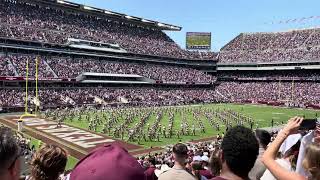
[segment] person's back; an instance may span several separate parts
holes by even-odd
[[[259,129],[254,132],[259,143],[259,154],[254,166],[250,172],[249,171],[249,176],[250,180],[260,180],[266,170],[266,168],[264,164],[262,163],[261,159],[264,152],[271,140],[271,136],[270,133],[265,130],[261,130]]]
[[[292,171],[290,162],[285,159],[277,159],[276,162],[284,169],[288,171]],[[276,180],[276,179],[269,170],[266,170],[261,178],[261,180]]]
[[[195,178],[188,172],[184,169],[181,169],[173,167],[173,168],[163,173],[159,176],[159,180],[195,180]]]
[[[173,155],[175,162],[173,168],[161,174],[160,175],[158,179],[161,180],[195,180],[194,176],[185,170],[185,163],[188,156],[188,150],[186,145],[179,143],[173,147]]]

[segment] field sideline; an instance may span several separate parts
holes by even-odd
[[[302,116],[306,118],[315,118],[320,111],[308,109],[289,108],[279,107],[266,106],[262,105],[248,105],[226,104],[208,104],[204,105],[182,106],[174,108],[184,108],[196,110],[199,109],[217,109],[221,110],[228,109],[238,112],[255,120],[254,128],[271,127],[271,119],[275,120],[274,121],[274,125],[279,125],[286,122],[290,117],[297,116]],[[196,130],[196,135],[185,135],[180,137],[174,136],[171,138],[165,138],[161,136],[160,141],[140,141],[139,145],[143,145],[145,147],[149,147],[162,146],[170,144],[174,144],[178,142],[184,142],[206,138],[211,137],[224,132],[226,127],[222,124],[219,132],[216,129],[212,128],[209,122],[204,116],[198,117],[203,121],[206,130],[203,134],[198,127]],[[73,126],[88,129],[88,121],[81,121],[66,119],[65,123]],[[176,113],[174,119],[174,125],[173,129],[176,130],[179,128],[182,121],[182,113]],[[165,112],[161,120],[161,125],[167,126],[169,119],[169,114]],[[189,112],[185,115],[188,123],[190,124],[194,123],[194,118],[191,112]],[[150,124],[154,123],[156,119],[156,115],[153,113],[147,123]],[[140,120],[136,117],[133,122],[129,124],[129,127],[132,127]],[[103,124],[97,126],[97,132],[101,133],[103,128]],[[144,127],[144,132],[147,132],[146,127]],[[135,142],[130,142],[132,143],[139,144],[136,140]],[[125,136],[124,140],[127,141],[127,136]],[[111,134],[106,134],[109,136],[114,136]],[[162,108],[167,108],[165,107],[159,107]],[[249,127],[246,123],[245,125]]]

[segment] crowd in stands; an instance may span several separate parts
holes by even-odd
[[[106,145],[98,147],[81,160],[73,169],[64,173],[67,161],[67,152],[59,146],[47,144],[43,145],[33,156],[30,165],[31,173],[22,179],[31,180],[84,180],[88,179],[95,180],[103,179],[122,180],[176,180],[180,179],[191,180],[271,180],[275,179],[284,180],[318,180],[320,177],[320,166],[319,162],[320,154],[320,123],[314,128],[298,131],[304,119],[299,117],[290,118],[286,125],[279,132],[269,132],[265,130],[258,129],[254,132],[250,129],[243,126],[235,126],[231,128],[222,136],[218,135],[216,140],[212,142],[202,143],[190,143],[186,144],[178,143],[172,147],[168,146],[166,150],[161,152],[149,154],[136,159],[120,146],[115,144]],[[0,127],[0,157],[1,162],[0,171],[0,178],[4,180],[14,180],[21,179],[20,160],[20,150],[19,143],[15,137],[11,129],[4,127]]]
[[[0,59],[0,76],[13,76],[15,75],[13,69],[15,68],[11,67],[13,66],[9,64],[5,58],[1,56]]]
[[[135,105],[151,106],[168,105],[180,105],[193,103],[210,102],[214,102],[214,90],[203,89],[189,90],[166,90],[146,88],[136,89],[109,89],[89,88],[87,89],[40,89],[39,94],[41,107],[42,106],[76,105],[89,104],[98,104],[98,102],[105,103],[127,103]],[[0,107],[8,107],[23,106],[24,103],[25,93],[22,89],[2,89],[0,92]],[[29,93],[29,101],[34,103],[35,92],[32,89]]]
[[[19,55],[20,56],[13,55],[9,55],[6,59],[11,62],[19,75],[19,76],[26,77],[26,75],[27,69],[26,71],[27,61],[28,63],[28,73],[29,77],[35,77],[36,75],[36,58],[35,56]],[[41,78],[54,78],[53,72],[51,70],[49,66],[45,63],[44,58],[45,57],[40,57],[37,59],[38,63],[38,77]]]
[[[155,80],[166,82],[186,82],[209,83],[214,82],[216,78],[201,71],[190,68],[186,68],[174,66],[169,66],[149,64],[142,64],[114,62],[102,60],[84,59],[73,59],[65,57],[52,57],[38,56],[38,78],[52,78],[56,77],[63,78],[75,78],[79,75],[84,72],[119,74],[131,74],[140,75]],[[12,54],[2,58],[0,68],[5,70],[0,75],[13,75],[12,71],[15,69],[19,76],[26,77],[26,71],[27,59],[29,64],[29,77],[35,77],[36,67],[36,56],[30,55]],[[8,65],[9,62],[12,63],[13,67]]]
[[[320,80],[320,74],[317,70],[313,70],[307,69],[309,70],[291,70],[293,71],[288,70],[284,71],[282,70],[274,71],[276,70],[270,71],[258,71],[260,72],[254,71],[225,71],[227,72],[221,71],[217,74],[218,78],[223,78],[237,80],[235,79],[248,80],[253,80],[257,79],[264,80],[311,80]]]
[[[216,101],[233,102],[251,102],[258,103],[259,101],[270,102],[284,102],[289,101],[295,104],[304,105],[311,104],[320,105],[320,90],[319,92],[320,85],[319,83],[309,82],[272,82],[222,82],[216,89],[217,92],[216,97]]]
[[[319,61],[320,56],[319,43],[320,36],[320,31],[319,27],[314,29],[296,30],[295,31],[267,33],[242,33],[221,49],[219,56],[219,61],[222,63],[253,63],[260,62],[258,63],[281,62],[290,62],[313,61]]]
[[[80,59],[58,58],[53,58],[48,60],[47,60],[50,66],[57,75],[59,77],[75,77],[84,72],[96,72],[100,73],[123,74],[135,74],[139,75],[156,80],[168,82],[197,82],[201,83],[214,81],[214,77],[203,72],[194,69],[178,67],[149,64],[120,63],[103,61],[96,60]]]
[[[67,11],[53,6],[41,6],[31,3],[24,3],[19,1],[5,0],[1,0],[0,7],[0,37],[37,41],[59,44],[65,44],[69,38],[74,38],[114,44],[118,44],[129,52],[141,54],[154,55],[165,57],[170,57],[190,59],[216,59],[216,54],[212,52],[202,54],[198,52],[183,50],[171,39],[163,32],[158,29],[145,28],[115,20],[107,19],[101,16],[92,16],[78,12]]]

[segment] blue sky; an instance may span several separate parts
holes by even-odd
[[[186,32],[212,32],[212,50],[217,51],[241,32],[284,31],[292,29],[297,29],[315,27],[320,25],[320,18],[313,18],[312,19],[279,24],[279,21],[286,21],[292,19],[314,16],[320,16],[319,8],[320,4],[320,0],[71,0],[74,2],[111,10],[127,14],[182,26],[183,30],[179,32],[167,32],[167,34],[179,44],[183,48],[185,48],[185,36]]]

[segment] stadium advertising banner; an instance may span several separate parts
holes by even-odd
[[[192,49],[197,50],[202,50],[200,49],[206,50],[210,50],[211,48],[211,33],[209,32],[187,32],[186,37],[186,48],[192,50]]]

